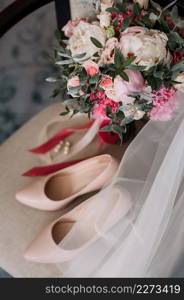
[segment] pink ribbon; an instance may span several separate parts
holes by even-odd
[[[51,150],[59,143],[71,135],[80,130],[90,129],[94,122],[95,121],[90,121],[84,125],[79,127],[65,129],[60,131],[57,133],[51,138],[46,142],[39,146],[33,149],[29,150],[31,152],[35,154],[44,154]],[[89,158],[91,157],[85,157],[87,158],[82,159],[59,163],[43,166],[34,167],[22,174],[23,176],[27,176],[31,177],[48,175],[52,173],[56,172],[60,170],[73,165]],[[108,132],[100,131],[98,133],[98,148],[97,153],[94,154],[94,156],[99,154],[103,148],[105,143],[110,144],[114,144],[119,140],[119,136],[116,134],[112,135]],[[109,121],[102,121],[100,124],[99,128],[101,128],[109,124]]]

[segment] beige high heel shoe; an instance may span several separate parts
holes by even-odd
[[[100,124],[99,120],[95,120],[91,127],[81,130],[76,130],[76,132],[57,145],[51,150],[43,154],[39,154],[40,160],[47,164],[59,163],[71,160],[75,160],[80,159],[85,156],[91,156],[98,152],[98,139],[97,134],[99,130]],[[51,120],[46,124],[42,130],[39,135],[39,144],[42,144],[46,142],[57,133],[60,131],[87,125],[89,122],[89,118],[84,114],[77,114],[72,119],[70,114],[61,118],[61,116],[58,116]]]
[[[117,161],[113,159],[110,155],[104,154],[85,160],[74,165],[61,170],[55,173],[42,178],[35,181],[31,184],[27,186],[16,194],[16,199],[20,202],[26,205],[37,209],[49,211],[54,211],[63,208],[67,205],[74,199],[84,194],[94,191],[96,191],[107,185],[112,177],[115,173],[118,167]]]
[[[96,220],[98,223],[98,211],[101,204],[100,201],[105,201],[105,208],[104,213],[100,218],[103,232],[105,232],[118,222],[123,217],[128,213],[131,207],[131,202],[130,195],[127,190],[123,190],[120,200],[118,197],[116,188],[113,188],[108,194],[107,199],[100,199],[100,193],[97,194],[76,207],[68,213],[53,222],[37,236],[27,248],[24,254],[25,259],[33,262],[42,263],[60,263],[72,260],[93,243],[101,237],[96,227]],[[69,246],[66,246],[66,241],[64,244],[64,248],[62,242],[67,238],[76,222],[84,221],[78,225],[78,229],[70,239]]]

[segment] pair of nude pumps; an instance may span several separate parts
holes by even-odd
[[[85,160],[76,164],[56,172],[56,173],[46,176],[44,176],[27,186],[16,194],[16,199],[23,204],[39,210],[52,211],[61,210],[76,198],[87,193],[99,190],[108,185],[118,168],[118,162],[108,154],[103,154]],[[59,245],[79,219],[89,213],[89,209],[85,210],[90,202],[99,197],[99,192],[92,197],[82,203],[69,212],[53,222],[44,229],[33,241],[28,247],[24,254],[24,256],[27,260],[39,263],[56,263],[68,261],[76,257],[77,254],[87,247],[99,237],[94,227],[90,238],[81,245],[80,247],[68,250],[62,248]],[[117,214],[125,214],[129,208],[129,201],[127,203],[121,210],[117,209]],[[118,219],[114,218],[109,220],[108,228],[114,225],[117,220]],[[89,229],[86,223],[86,227],[81,230],[87,232],[94,226],[91,223]],[[107,206],[111,207],[113,203],[107,203]],[[94,209],[98,212],[98,206]]]
[[[32,183],[16,194],[16,199],[23,204],[39,210],[51,211],[62,210],[70,203],[79,196],[100,190],[107,186],[116,172],[118,167],[118,163],[110,154],[102,154],[82,161],[47,176],[44,176]],[[101,199],[99,192],[92,197],[82,203],[47,226],[33,241],[25,251],[24,256],[27,260],[39,263],[59,263],[72,260],[98,238],[98,234],[95,227],[95,216],[98,212]],[[96,150],[99,138],[95,139],[99,130],[100,122],[96,120],[89,129],[81,130],[70,136],[70,143],[67,143],[58,150],[58,146],[53,150],[39,157],[48,164],[62,162],[68,160],[82,158],[77,156],[82,151],[87,153],[91,156]],[[40,142],[45,142],[59,129],[65,129],[69,126],[83,126],[88,120],[84,113],[73,118],[65,117],[62,123],[60,117],[56,117],[46,125],[40,135]],[[110,229],[118,220],[118,216],[121,217],[126,214],[130,207],[130,203],[129,196],[125,194],[124,201],[120,201],[121,203],[120,207],[114,205],[115,195],[113,190],[111,197],[107,196],[107,209],[108,213],[105,217],[105,227]],[[79,231],[78,239],[83,242],[77,247],[75,245],[69,249],[63,248],[63,242],[67,239],[75,225],[82,221],[84,217],[90,220]],[[70,144],[69,152],[66,156],[62,151]],[[90,204],[94,204],[93,210],[94,218],[90,219],[92,214]],[[114,208],[115,210],[113,219],[109,214]]]

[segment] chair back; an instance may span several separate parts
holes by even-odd
[[[58,28],[62,28],[70,18],[70,5],[69,0],[16,0],[8,6],[2,11],[0,13],[0,37],[1,37],[10,29],[25,17],[41,7],[53,1],[55,1],[57,24]]]

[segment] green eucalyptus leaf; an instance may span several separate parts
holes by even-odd
[[[115,67],[118,69],[120,69],[122,66],[124,62],[124,59],[118,48],[115,48],[115,52],[114,59]]]
[[[119,135],[121,142],[123,141],[123,135],[125,132],[125,127],[121,127],[120,125],[116,124],[112,124],[111,129],[113,132]]]
[[[184,59],[174,64],[171,68],[171,69],[173,72],[176,71],[183,71],[184,65]]]
[[[62,103],[66,106],[67,106],[73,103],[74,101],[74,99],[67,99]]]
[[[106,9],[106,11],[112,13],[117,12],[117,8],[116,10],[114,7],[110,7]]]
[[[133,18],[135,18],[139,15],[140,11],[139,7],[136,3],[135,5],[134,3],[132,11],[133,15]]]
[[[58,51],[57,54],[59,56],[67,58],[71,58],[71,56],[69,54]]]
[[[101,128],[100,127],[100,131],[107,132],[111,131],[112,124],[110,124],[105,126]]]
[[[105,109],[106,113],[107,116],[111,116],[112,112],[112,110],[110,106],[108,104]]]
[[[126,14],[127,13],[126,6],[120,3],[117,3],[116,6],[119,12],[122,12],[120,13]]]
[[[154,74],[154,76],[158,78],[163,79],[164,73],[164,71],[155,71]]]
[[[178,12],[178,7],[176,5],[172,8],[171,12],[171,16],[172,20],[175,24],[177,24],[179,15]]]
[[[54,77],[50,77],[46,78],[46,81],[50,83],[54,83],[58,81],[58,79]]]
[[[168,25],[163,18],[160,18],[159,21],[161,29],[162,30],[166,33],[170,33],[170,29]]]
[[[182,20],[183,21],[179,21],[177,24],[178,27],[182,27],[183,29],[184,25],[184,21]]]
[[[51,96],[49,97],[54,98],[56,97],[60,94],[61,90],[59,89],[54,89]]]
[[[73,56],[74,60],[76,57],[76,59],[80,59],[85,57],[86,55],[86,53],[83,53]]]
[[[148,76],[147,78],[146,76],[146,79],[148,83],[148,85],[149,85],[151,86],[153,90],[159,90],[161,87],[163,83],[163,80],[162,80],[158,78],[156,78],[152,76]]]
[[[116,113],[115,118],[118,122],[120,119],[120,121],[124,119],[125,117],[125,115],[123,111],[121,110],[120,110]]]
[[[129,17],[125,17],[125,18],[122,23],[122,25],[120,29],[121,32],[128,28],[131,22],[131,19]]]
[[[86,71],[85,68],[83,68],[79,76],[80,80],[80,82],[84,82],[86,79],[87,81],[88,75]]]
[[[58,41],[61,41],[62,37],[62,34],[60,30],[58,29],[56,29],[55,32],[55,36]]]
[[[115,18],[113,21],[113,25],[114,27],[118,25],[118,18]]]
[[[144,71],[147,67],[146,66],[142,66],[132,65],[131,64],[126,67],[129,69],[135,71]]]
[[[150,0],[150,2],[153,8],[154,8],[161,13],[162,11],[162,7],[157,3],[152,0]]]
[[[127,74],[123,71],[119,72],[119,74],[122,78],[124,80],[128,82],[129,80],[129,78]]]
[[[63,112],[62,113],[61,111],[60,116],[64,116],[70,113],[68,112],[70,111],[65,111]]]
[[[74,62],[73,61],[72,59],[68,59],[70,60],[65,60],[57,61],[56,60],[55,65],[60,65],[58,66],[63,65],[68,65]]]
[[[96,84],[99,80],[100,76],[98,74],[90,78],[89,83],[92,84]]]
[[[77,86],[79,87],[70,87],[68,91],[69,93],[74,94],[79,92],[80,89],[81,91],[81,86]]]
[[[184,43],[184,39],[176,32],[171,32],[169,36],[169,41],[172,40],[178,43],[178,44],[183,45]]]
[[[127,67],[128,66],[134,61],[135,61],[136,57],[137,56],[133,56],[129,58],[123,63],[123,67]]]
[[[103,48],[102,44],[96,39],[97,38],[92,37],[90,39],[93,44],[98,48]]]

